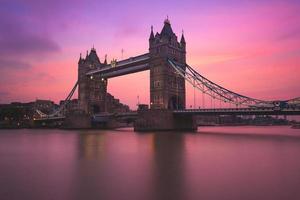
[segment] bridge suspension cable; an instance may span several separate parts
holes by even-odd
[[[168,61],[172,68],[176,70],[176,72],[184,78],[194,87],[203,93],[209,95],[212,99],[216,100],[220,100],[226,103],[231,103],[237,106],[239,106],[244,105],[242,106],[267,105],[271,104],[273,103],[269,101],[265,101],[248,97],[234,92],[227,89],[209,80],[200,74],[198,72],[188,65],[183,65],[176,62],[172,60],[168,59]]]
[[[41,110],[36,110],[37,113],[43,118],[49,118],[54,117],[60,115],[62,115],[62,111],[65,109],[66,105],[67,105],[74,94],[78,85],[78,81],[77,81],[68,95],[65,99],[62,105],[60,105],[60,106],[57,110],[50,114],[46,114],[40,111]]]

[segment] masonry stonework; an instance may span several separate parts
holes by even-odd
[[[107,79],[100,78],[100,75],[87,76],[86,73],[89,71],[106,65],[106,59],[104,63],[101,63],[94,48],[92,48],[89,54],[87,53],[85,60],[80,56],[78,64],[78,90],[79,106],[81,110],[88,114],[93,114],[101,112],[105,112],[105,107],[107,88]]]
[[[185,80],[178,74],[175,71],[168,62],[168,59],[171,59],[176,62],[185,66],[186,62],[186,44],[183,34],[179,43],[176,35],[173,31],[170,22],[167,18],[164,22],[164,26],[160,33],[156,33],[154,37],[153,28],[151,30],[149,41],[150,69],[150,109],[185,109]]]

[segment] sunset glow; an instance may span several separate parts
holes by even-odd
[[[148,52],[149,45],[148,40],[152,24],[155,32],[160,32],[163,26],[163,21],[168,15],[175,33],[180,37],[183,28],[187,45],[187,63],[197,69],[202,75],[226,88],[251,97],[261,99],[280,99],[285,100],[300,96],[299,84],[300,64],[300,2],[295,0],[231,1],[194,1],[181,1],[174,4],[172,0],[160,1],[136,1],[54,0],[37,1],[39,0],[17,1],[3,0],[0,6],[0,103],[7,103],[13,101],[25,102],[40,99],[50,99],[56,102],[65,98],[77,79],[78,58],[81,52],[83,56],[94,46],[102,63],[106,53],[109,61],[114,58],[121,60],[122,56],[121,50],[124,49],[123,58],[134,56]],[[108,79],[108,92],[135,110],[138,95],[140,102],[149,104],[149,71]],[[187,106],[193,103],[193,88],[187,85]]]

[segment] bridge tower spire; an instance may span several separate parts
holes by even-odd
[[[153,41],[154,39],[153,26],[151,26],[151,31],[149,39],[149,41]]]
[[[107,65],[107,54],[105,54],[104,66],[105,65]]]
[[[169,66],[168,59],[170,59],[180,64],[185,68],[186,60],[185,41],[183,35],[180,42],[179,43],[175,33],[173,32],[169,18],[164,21],[164,25],[160,33],[156,33],[152,38],[152,29],[150,34],[149,43],[150,67],[150,105],[151,109],[185,109],[185,80],[180,76]]]
[[[184,35],[184,31],[182,29],[182,34],[180,42],[181,45],[184,49],[184,51],[186,47],[186,43]]]

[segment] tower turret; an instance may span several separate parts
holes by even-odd
[[[171,27],[171,24],[169,19],[167,18],[164,22],[164,26],[160,33],[161,37],[168,37],[166,38],[171,39],[171,37],[175,36],[175,35]]]
[[[79,64],[81,64],[84,60],[82,58],[82,54],[80,52],[80,57],[78,63]]]
[[[184,36],[184,31],[182,31],[182,35],[181,38],[180,43],[185,45],[186,43]]]
[[[149,39],[149,41],[153,41],[154,39],[153,26],[151,26],[151,31]]]
[[[151,26],[151,32],[149,38],[149,48],[151,48],[154,44],[155,39],[153,31],[153,26]]]
[[[100,60],[98,56],[95,48],[93,47],[91,50],[89,55],[88,56],[88,60],[90,63],[91,64],[95,66],[100,66],[101,64]]]
[[[186,43],[184,35],[184,31],[182,31],[182,37],[181,35],[180,45],[182,49],[184,52],[185,55],[186,51]]]
[[[88,54],[89,54],[87,49],[86,54],[86,58],[84,59],[88,59]]]
[[[104,63],[102,64],[107,65],[107,55],[106,53]]]

